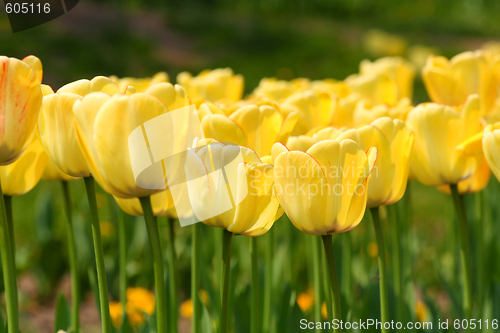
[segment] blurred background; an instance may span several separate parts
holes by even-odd
[[[250,93],[264,76],[288,80],[300,77],[315,79],[333,78],[341,80],[358,71],[359,61],[387,56],[404,56],[420,70],[428,54],[439,54],[448,57],[467,50],[492,47],[491,41],[500,40],[500,0],[259,0],[151,1],[127,0],[81,0],[77,7],[62,17],[41,26],[12,34],[6,13],[0,11],[0,54],[20,58],[30,54],[38,55],[44,66],[44,82],[55,89],[74,80],[102,75],[146,77],[165,70],[173,83],[178,72],[189,71],[195,74],[206,68],[230,67],[245,78],[245,93]],[[435,321],[439,319],[460,317],[459,263],[451,201],[448,195],[411,181],[405,201],[411,197],[411,218],[403,227],[409,232],[403,242],[408,250],[403,259],[406,263],[405,308],[409,318]],[[60,184],[41,182],[34,190],[13,200],[19,274],[24,332],[52,332],[55,300],[59,291],[69,295],[69,282]],[[285,314],[275,323],[276,327],[287,327],[287,332],[299,331],[298,319],[312,317],[306,301],[310,298],[309,238],[295,229],[285,217],[275,224],[276,245],[275,284],[279,290],[274,294]],[[357,300],[344,308],[353,319],[378,317],[378,290],[376,248],[371,222],[367,220],[349,234],[354,256],[352,270]],[[488,269],[482,273],[489,276],[487,285],[475,287],[486,289],[490,300],[484,303],[491,318],[500,318],[500,270],[498,266],[499,244],[492,235],[500,235],[498,221],[498,183],[493,177],[484,195],[495,210],[486,214],[480,209],[471,219],[471,229],[482,243],[473,243],[473,256]],[[82,181],[73,181],[70,186],[73,193],[75,226],[85,293],[82,314],[85,332],[97,332],[99,319],[93,298],[93,257],[89,219]],[[141,218],[128,217],[130,262],[128,267],[130,285],[153,289],[152,264],[145,226]],[[233,241],[236,271],[233,275],[235,293],[234,310],[236,332],[248,332],[250,288],[248,241],[241,236]],[[111,299],[118,298],[117,261],[117,209],[112,198],[101,191],[98,197],[104,239]],[[207,310],[216,312],[218,284],[212,259],[220,250],[212,241],[206,241],[201,286],[208,293]],[[181,302],[189,298],[190,254],[190,230],[177,226],[176,246],[179,258]],[[429,100],[418,74],[414,89],[414,105]],[[479,201],[475,195],[466,197],[469,207],[477,207]],[[189,319],[183,317],[181,332],[189,332]],[[339,256],[346,240],[339,240],[334,242]],[[214,231],[204,225],[202,231],[208,235]]]

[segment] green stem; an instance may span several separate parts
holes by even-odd
[[[345,233],[342,237],[342,251],[341,255],[342,260],[341,265],[342,268],[341,273],[341,287],[344,296],[349,306],[349,311],[347,315],[349,316],[349,312],[352,311],[354,301],[353,294],[352,271],[352,252],[351,237],[349,233]]]
[[[321,300],[322,302],[321,293],[321,278],[320,255],[320,249],[319,238],[313,236],[312,238],[313,266],[313,277],[314,299],[314,318],[315,322],[321,322]],[[316,329],[317,332],[320,332],[320,329]]]
[[[84,178],[88,201],[91,213],[92,231],[96,263],[98,283],[102,326],[102,333],[111,333],[111,322],[109,308],[108,290],[107,281],[104,258],[104,254],[102,244],[100,226],[95,191],[95,185],[93,177],[89,176]]]
[[[153,213],[150,197],[146,196],[147,197],[139,197],[143,211],[149,237],[153,259],[154,267],[156,301],[156,308],[157,330],[158,333],[167,332],[167,305],[165,285],[164,265],[160,240],[157,220]]]
[[[118,209],[118,231],[119,253],[119,296],[122,307],[124,309],[126,308],[127,292],[128,283],[127,272],[127,237],[126,226],[125,213],[120,209]]]
[[[378,249],[379,276],[380,278],[379,282],[380,294],[381,317],[382,327],[382,332],[385,333],[389,331],[384,328],[384,323],[389,321],[389,315],[388,292],[387,286],[386,263],[386,254],[385,247],[380,218],[379,207],[375,207],[370,209],[375,230]]]
[[[401,249],[400,240],[401,234],[399,229],[399,225],[400,221],[397,217],[397,208],[394,203],[393,205],[387,206],[388,212],[388,222],[391,227],[393,263],[393,269],[394,291],[396,296],[397,304],[396,310],[397,314],[398,321],[403,322],[403,313],[404,307],[402,287],[402,281],[401,258]]]
[[[323,235],[322,237],[325,254],[329,273],[330,285],[332,297],[333,320],[337,320],[340,324],[341,318],[341,313],[340,292],[339,288],[336,268],[335,264],[335,260],[333,252],[332,235]],[[340,328],[334,329],[334,333],[341,333],[341,329]]]
[[[460,247],[460,253],[462,264],[462,269],[464,288],[464,296],[463,300],[464,312],[466,319],[472,319],[472,296],[470,272],[470,255],[468,234],[468,230],[465,207],[463,196],[459,194],[456,183],[452,185],[450,185],[451,190],[458,221],[458,227]]]
[[[66,215],[66,230],[68,247],[70,271],[72,283],[71,288],[72,313],[71,313],[72,331],[76,333],[80,331],[79,317],[80,291],[80,287],[78,271],[78,263],[75,239],[73,225],[70,193],[69,189],[69,185],[67,181],[62,181],[64,204]]]
[[[19,333],[17,286],[16,276],[15,257],[13,242],[12,219],[11,208],[6,207],[6,203],[10,203],[10,197],[4,195],[0,189],[0,212],[1,216],[0,235],[0,248],[3,273],[5,294],[7,309],[7,313],[8,333]]]
[[[251,267],[252,265],[252,298],[251,321],[251,333],[259,333],[260,323],[260,317],[259,312],[261,308],[259,302],[259,278],[258,255],[258,244],[257,237],[250,237]]]
[[[274,228],[271,228],[263,237],[267,237],[267,239],[265,238],[264,251],[265,265],[264,288],[263,313],[263,332],[267,333],[271,333],[271,325],[272,317],[271,319],[272,298],[273,268],[274,239]]]
[[[220,320],[219,324],[220,328],[219,333],[228,333],[228,313],[229,293],[230,273],[231,265],[230,267],[231,253],[231,241],[234,234],[224,229],[223,232],[223,264],[222,269],[221,292],[221,303]]]
[[[176,260],[177,262],[175,247],[175,222],[172,218],[167,218],[167,236],[168,264],[170,274],[169,283],[169,296],[170,294],[169,302],[169,320],[170,332],[175,333],[178,331],[177,323],[178,319],[178,304],[177,281],[177,269]]]
[[[220,245],[221,243],[222,245],[223,238],[223,234],[220,228],[209,228],[211,229],[213,233],[214,244],[214,283],[217,284],[219,283],[221,279],[222,263],[222,249]]]
[[[199,223],[195,223],[192,227],[193,234],[192,235],[192,240],[191,249],[192,253],[191,260],[191,298],[193,306],[192,323],[192,333],[200,333],[200,314],[201,306],[199,298],[199,291],[200,287],[199,276],[200,247],[199,240],[200,227]]]
[[[329,274],[327,269],[322,269],[322,275],[323,295],[325,296],[325,300],[327,311],[327,320],[333,313],[332,300],[330,288],[329,283]],[[326,255],[324,251],[321,251],[322,255],[321,256],[321,260],[322,266],[323,268],[328,266],[328,261],[327,263]],[[340,280],[342,281],[343,276]]]
[[[12,253],[12,259],[15,266],[15,253],[16,245],[14,233],[13,217],[12,204],[12,196],[6,195],[4,197],[6,214],[7,218],[9,234],[12,249],[15,249]]]
[[[476,206],[478,228],[477,233],[478,233],[477,252],[477,280],[476,284],[477,288],[477,303],[480,309],[479,314],[482,315],[484,310],[484,286],[488,284],[485,278],[485,267],[487,267],[485,260],[486,246],[486,242],[484,238],[485,223],[486,217],[484,213],[485,211],[485,191],[481,191],[476,194],[476,200],[477,208]]]

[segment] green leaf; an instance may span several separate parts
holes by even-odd
[[[111,328],[110,332],[113,333],[117,333],[119,332],[119,328],[118,330],[113,324],[111,324]]]
[[[6,324],[0,312],[0,333],[7,333]]]
[[[202,305],[202,310],[201,323],[202,331],[208,333],[215,333],[214,325],[214,321],[210,314],[206,305],[200,297],[200,301]]]
[[[120,331],[122,333],[133,333],[134,331],[130,325],[128,318],[126,313],[124,313],[122,320],[122,325]]]
[[[62,293],[59,293],[57,300],[56,306],[55,323],[55,328],[54,332],[61,330],[67,331],[71,324],[71,317],[70,308],[68,303],[66,299]]]
[[[150,328],[150,324],[149,321],[146,321],[144,325],[143,325],[141,330],[140,333],[149,333],[151,332]]]
[[[52,204],[53,200],[53,196],[49,194],[50,195],[45,195],[39,198],[36,204],[36,208],[35,223],[36,235],[40,244],[44,244],[50,241],[53,237],[53,230],[54,210]]]
[[[143,328],[142,332],[147,333],[156,333],[157,327],[157,323],[156,310],[153,315],[146,317],[149,319],[145,322],[147,323],[143,326],[146,327],[147,325],[147,331],[143,330],[145,329]]]
[[[100,307],[99,296],[99,292],[96,273],[93,267],[89,267],[88,270],[88,276],[90,285],[93,292],[94,297],[99,315],[101,314]]]

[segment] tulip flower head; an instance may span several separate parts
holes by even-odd
[[[422,72],[422,77],[430,98],[433,102],[453,106],[464,104],[469,95],[474,94],[478,94],[480,98],[480,109],[481,115],[488,118],[498,116],[499,107],[497,103],[498,93],[498,87],[500,83],[500,57],[494,56],[488,52],[482,51],[476,51],[472,52],[465,52],[457,55],[449,60],[442,56],[430,56]]]
[[[480,107],[478,95],[471,95],[462,107],[453,107],[432,103],[420,104],[409,113],[406,124],[415,135],[415,144],[411,162],[412,174],[422,183],[429,186],[437,186],[451,184],[456,184],[474,175],[479,167],[483,158],[481,142],[483,127],[480,121]]]
[[[19,158],[14,162],[4,166],[0,166],[1,189],[4,195],[17,196],[25,194],[35,187],[40,180],[49,161],[49,157],[44,150],[42,145],[35,136],[32,136],[32,142]]]
[[[318,92],[310,90],[297,93],[292,95],[283,101],[280,106],[283,114],[287,114],[294,112],[298,114],[298,118],[296,126],[293,128],[292,135],[302,135],[308,133],[311,129],[323,128],[331,124],[334,116],[336,97],[334,94],[325,92]]]
[[[156,193],[151,196],[151,203],[154,215],[157,216],[176,216],[173,199],[171,195],[169,190]],[[130,215],[137,216],[143,216],[144,214],[142,207],[138,198],[121,198],[115,196],[114,198],[121,209],[126,213]]]
[[[283,213],[273,192],[273,164],[263,163],[254,151],[246,147],[213,142],[188,151],[187,164],[187,172],[190,180],[188,183],[189,195],[195,216],[205,224],[226,229],[232,233],[250,236],[259,236],[268,231],[274,223]]]
[[[129,149],[129,136],[135,130],[151,119],[166,113],[183,104],[187,105],[187,100],[182,88],[173,86],[167,83],[161,83],[150,87],[146,91],[129,95],[117,94],[112,96],[102,92],[90,93],[74,103],[73,110],[75,119],[77,138],[93,176],[100,185],[110,194],[124,198],[133,198],[151,195],[166,188],[165,179],[161,178],[162,187],[157,186],[158,179],[147,179],[146,181],[150,186],[138,186],[133,173]]]
[[[50,157],[47,166],[44,171],[42,175],[42,179],[48,181],[67,181],[76,179],[76,178],[66,174],[60,170],[60,169],[55,163]]]
[[[406,98],[411,99],[413,92],[413,82],[415,75],[415,70],[412,64],[400,57],[388,57],[379,59],[374,62],[367,60],[363,60],[360,65],[360,73],[349,76],[345,81],[352,91],[360,94],[374,105],[379,104],[387,104],[393,106],[397,104],[401,99]]]
[[[146,289],[137,287],[137,288],[131,287],[127,289],[126,296],[126,307],[125,311],[130,325],[133,327],[137,327],[146,321],[145,314],[149,316],[153,315],[155,311],[155,297],[153,293]],[[109,306],[110,310],[110,314],[114,327],[119,328],[122,324],[123,308],[121,302],[110,302]]]
[[[29,56],[21,60],[0,56],[0,165],[6,165],[15,161],[27,148],[31,144],[42,100],[42,92],[41,88],[42,74],[42,65],[39,59],[33,56]]]
[[[104,92],[111,95],[120,94],[121,92],[117,85],[107,77],[99,76],[91,80],[79,80],[61,87],[55,94],[49,86],[43,86],[44,94],[43,102],[38,121],[39,135],[46,151],[59,169],[63,172],[74,177],[88,177],[91,173],[85,155],[81,149],[77,139],[74,123],[73,105],[84,96],[94,92]]]
[[[347,139],[339,142],[335,140],[327,140],[316,143],[305,152],[299,151],[290,151],[283,145],[277,142],[273,147],[272,156],[275,167],[274,177],[275,183],[275,192],[281,205],[295,227],[304,232],[313,235],[324,235],[344,232],[352,229],[359,224],[365,212],[368,195],[368,184],[377,156],[377,148],[371,148],[366,152],[354,141]]]
[[[496,178],[500,180],[500,123],[496,123],[488,126],[484,129],[483,144],[484,154],[489,166],[493,172]]]
[[[240,108],[227,116],[220,114],[208,114],[202,118],[201,123],[205,137],[213,138],[219,141],[252,148],[258,156],[263,156],[270,155],[272,146],[276,142],[286,143],[298,119],[298,114],[292,111],[284,117],[278,110],[271,106],[265,105],[260,106],[256,105],[248,105]],[[199,109],[205,109],[209,107],[202,105]]]
[[[370,185],[368,189],[368,194],[367,207],[369,208],[392,204],[400,200],[405,191],[408,177],[410,162],[410,158],[413,146],[413,135],[403,122],[399,120],[393,120],[387,117],[383,117],[376,120],[369,125],[364,126],[357,129],[349,129],[337,135],[336,140],[351,139],[360,145],[365,151],[372,147],[376,147],[378,154],[377,160],[375,164],[375,169],[370,178]]]
[[[487,161],[486,157],[484,157],[481,162],[476,172],[470,177],[458,182],[457,187],[460,194],[476,193],[481,191],[488,185],[491,175],[491,171]],[[451,190],[449,185],[442,185],[438,186],[438,190],[447,194],[451,194]]]
[[[169,77],[167,73],[163,72],[159,72],[151,77],[145,78],[141,78],[127,77],[119,78],[116,76],[110,76],[110,79],[119,87],[120,91],[126,91],[128,86],[133,86],[137,92],[141,92],[146,90],[151,86],[163,82],[169,82]]]
[[[305,79],[297,79],[289,81],[283,80],[279,80],[275,78],[263,78],[260,82],[258,87],[255,88],[252,94],[252,97],[258,99],[264,99],[279,102],[281,102],[288,97],[297,92],[302,91],[308,89],[309,85],[309,80]]]
[[[206,70],[202,72],[197,76],[193,77],[189,72],[182,72],[177,77],[177,83],[181,85],[186,91],[188,96],[192,99],[196,105],[200,105],[204,100],[212,102],[219,102],[228,105],[232,104],[238,101],[242,98],[244,85],[244,80],[242,75],[235,75],[233,71],[229,68],[223,68],[225,69]]]
[[[399,56],[403,55],[406,50],[407,46],[407,41],[402,37],[397,35],[391,34],[381,30],[376,29],[372,29],[365,34],[363,38],[363,45],[366,50],[370,53],[376,56]]]
[[[353,114],[353,127],[361,126],[370,124],[377,119],[384,117],[388,117],[392,119],[397,119],[405,121],[409,112],[413,109],[411,102],[408,98],[403,98],[394,106],[390,106],[386,104],[371,105],[365,101],[361,101],[357,104]]]

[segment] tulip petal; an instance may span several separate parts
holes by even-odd
[[[297,113],[295,112],[289,112],[284,119],[279,132],[276,142],[286,143],[292,132],[299,118]]]
[[[324,235],[335,228],[333,225],[336,221],[331,221],[327,224],[325,223],[326,205],[326,194],[323,190],[326,186],[326,179],[324,173],[319,164],[312,156],[307,153],[298,151],[291,151],[278,155],[275,161],[275,191],[278,198],[283,209],[294,225],[298,229],[312,235]]]
[[[45,152],[42,145],[38,139],[34,138],[31,143],[22,155],[14,162],[5,166],[0,166],[1,189],[4,195],[14,196],[15,195],[22,195],[30,191],[39,181],[49,161],[49,157]]]
[[[0,117],[3,121],[0,121],[0,165],[8,164],[16,160],[28,146],[31,142],[34,132],[42,99],[41,78],[31,66],[24,62],[17,59],[0,56]]]
[[[289,150],[286,146],[281,143],[275,143],[272,148],[271,154],[272,158],[273,166],[275,163],[275,161],[278,156],[282,153],[288,152]]]
[[[202,119],[201,123],[204,134],[206,138],[214,138],[222,142],[230,143],[242,146],[248,146],[248,141],[243,130],[239,127],[237,123],[227,117],[221,115],[215,114],[216,115],[207,116]]]
[[[137,185],[133,174],[129,150],[129,136],[137,127],[154,118],[168,112],[164,104],[155,97],[145,93],[137,93],[129,96],[117,94],[107,100],[99,109],[95,117],[93,125],[93,143],[98,162],[97,166],[107,185],[112,194],[122,197],[139,197],[153,194],[156,190],[150,190],[157,188],[156,173],[152,173],[150,178],[142,180],[147,184],[152,184],[144,188]]]
[[[43,76],[43,69],[42,64],[39,58],[35,57],[37,56],[30,55],[22,59],[23,62],[31,66],[35,71],[40,82],[42,82]]]
[[[281,114],[274,108],[267,106],[258,107],[254,105],[249,105],[239,109],[232,114],[229,118],[235,122],[242,130],[247,140],[247,146],[248,146],[256,151],[257,155],[262,156],[270,154],[272,146],[276,140],[283,122]]]
[[[73,106],[76,101],[81,99],[82,97],[76,94],[70,93],[59,93],[48,95],[44,97],[41,111],[39,115],[39,133],[44,146],[51,158],[61,171],[74,177],[88,177],[90,173],[86,158],[80,148],[76,135],[76,131],[74,125],[75,118],[73,112]]]

